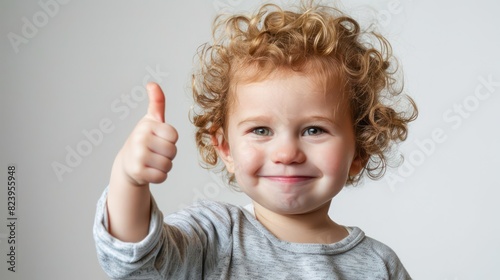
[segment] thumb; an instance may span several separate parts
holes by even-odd
[[[165,104],[165,97],[163,92],[159,85],[155,83],[151,82],[146,85],[148,94],[149,102],[147,114],[153,117],[156,121],[164,122]]]

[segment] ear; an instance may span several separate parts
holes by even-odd
[[[229,173],[234,173],[234,161],[231,155],[230,147],[228,142],[227,141],[224,136],[224,132],[221,128],[216,134],[215,136],[212,136],[212,143],[218,155],[222,160],[224,163],[226,168]]]
[[[364,166],[366,165],[367,161],[359,156],[356,156],[353,160],[350,167],[349,172],[349,174],[351,177],[356,175],[360,173]]]

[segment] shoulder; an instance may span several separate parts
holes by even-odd
[[[396,259],[398,259],[397,255],[393,249],[384,243],[368,236],[365,236],[364,240],[360,243],[361,248],[371,252],[379,257],[384,260],[389,261]]]
[[[388,274],[392,276],[391,279],[410,279],[408,274],[406,270],[395,251],[387,245],[371,237],[365,236],[363,240],[356,247],[357,253],[362,254],[367,258],[372,260],[369,262],[377,263],[386,267]]]

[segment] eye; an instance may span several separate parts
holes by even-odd
[[[321,128],[317,127],[310,127],[306,128],[303,134],[305,136],[310,136],[319,135],[325,132],[326,131]]]
[[[253,133],[260,136],[270,136],[271,134],[271,132],[269,128],[263,127],[257,127],[252,130],[252,134]]]

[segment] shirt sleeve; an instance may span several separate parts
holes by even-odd
[[[392,253],[386,258],[386,262],[388,270],[390,280],[410,280],[412,279],[400,260],[396,253],[391,249]]]
[[[156,261],[158,254],[163,244],[162,236],[163,232],[162,223],[163,217],[153,198],[152,203],[151,215],[148,235],[141,241],[136,243],[128,242],[124,242],[111,235],[108,231],[108,226],[107,197],[108,190],[107,187],[98,201],[93,231],[99,263],[108,276],[113,279],[138,279],[137,276],[148,277],[151,279],[160,279],[156,265]]]
[[[113,279],[200,279],[200,276],[208,274],[217,265],[217,261],[226,250],[230,236],[231,220],[226,209],[212,205],[197,204],[168,216],[164,224],[162,213],[152,197],[149,233],[141,242],[133,243],[120,241],[108,232],[106,199],[107,195],[107,188],[98,201],[94,229],[94,236],[98,259],[104,271]]]
[[[410,280],[412,279],[402,263],[397,255],[393,249],[386,245],[378,241],[372,240],[375,244],[375,250],[384,262],[386,271],[388,277],[385,279],[394,280]]]

